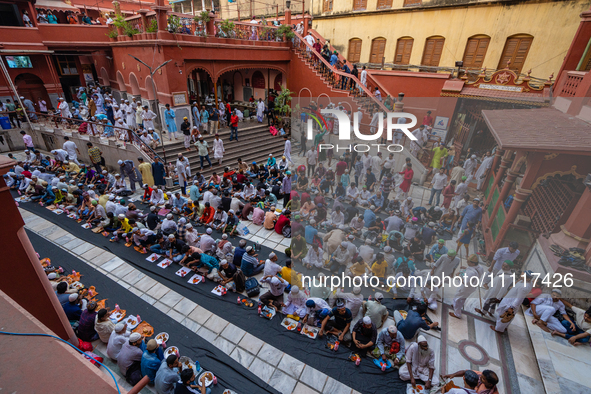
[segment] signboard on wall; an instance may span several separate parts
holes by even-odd
[[[448,131],[449,119],[448,117],[438,116],[436,116],[433,127],[432,132],[435,135],[440,137],[441,141],[445,142],[446,136]]]
[[[173,99],[173,106],[187,105],[188,104],[188,100],[187,93],[185,92],[174,92],[172,93]]]

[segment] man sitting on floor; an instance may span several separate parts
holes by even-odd
[[[345,304],[342,300],[338,300],[336,305],[324,319],[318,336],[322,337],[325,334],[333,334],[337,336],[339,341],[350,342],[352,337],[349,330],[352,320],[352,314],[350,310],[346,308]],[[330,319],[334,317],[333,321]]]
[[[263,304],[275,309],[278,311],[285,305],[283,302],[283,294],[286,288],[290,284],[286,280],[277,276],[267,275],[261,279],[261,283],[267,283],[269,286],[269,291],[260,296],[259,301]]]
[[[437,386],[439,382],[438,374],[435,373],[435,352],[430,348],[426,339],[423,335],[419,335],[417,342],[410,345],[406,352],[406,362],[399,370],[399,376],[402,381],[410,381],[414,388],[416,384],[416,379],[422,380],[425,384],[425,389],[430,390],[433,386]]]
[[[368,316],[367,316],[362,319],[358,320],[353,329],[352,334],[352,338],[351,349],[353,353],[357,352],[361,357],[365,357],[367,352],[372,352],[376,345],[377,337],[377,329]]]
[[[469,385],[471,390],[467,392],[473,393],[471,392],[482,394],[500,394],[496,386],[499,380],[497,374],[493,371],[486,369],[482,371],[462,370],[442,377],[445,379],[451,379],[457,377],[464,377],[464,382],[465,380],[467,389]],[[465,390],[456,387],[446,393],[466,394]]]
[[[399,366],[405,363],[405,340],[401,332],[400,333],[395,325],[392,325],[381,330],[377,338],[377,346],[372,350],[373,357],[380,358],[385,362],[389,357],[393,362],[393,366]]]

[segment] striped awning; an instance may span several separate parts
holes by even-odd
[[[39,8],[51,10],[58,10],[65,11],[80,12],[80,9],[68,4],[63,1],[59,0],[37,0],[35,4],[35,8]]]

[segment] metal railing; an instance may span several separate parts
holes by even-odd
[[[215,36],[221,38],[229,38],[254,41],[282,41],[277,35],[277,26],[272,26],[242,22],[231,22],[234,24],[234,28],[229,31],[224,31],[222,28],[223,20],[214,20]]]
[[[147,144],[141,140],[140,136],[133,130],[125,127],[115,126],[109,124],[105,122],[95,122],[88,120],[72,118],[66,118],[59,115],[27,111],[28,115],[35,114],[38,118],[35,120],[31,119],[31,122],[37,124],[49,124],[58,129],[67,130],[74,133],[91,135],[95,137],[110,138],[114,137],[116,141],[121,141],[124,147],[128,143],[132,144],[147,155],[149,159],[153,162],[155,157],[158,157],[163,163],[167,162]],[[83,133],[81,126],[86,125],[86,129]],[[166,150],[162,147],[163,152]],[[160,137],[162,142],[162,135]]]

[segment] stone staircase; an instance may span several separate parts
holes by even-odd
[[[224,167],[229,166],[235,169],[238,157],[249,164],[255,161],[258,163],[266,161],[271,152],[278,160],[283,153],[284,147],[284,139],[280,136],[272,136],[269,132],[269,128],[266,122],[260,124],[255,121],[247,120],[238,124],[238,141],[229,141],[230,132],[230,128],[222,128],[217,131],[224,143],[225,153],[223,159],[222,166],[219,166],[213,157],[213,153],[209,154],[213,166],[210,170],[206,162],[204,165],[204,171],[201,173],[206,177],[210,176],[214,171],[221,175]],[[192,146],[190,152],[185,150],[183,138],[174,143],[165,145],[166,157],[168,162],[175,163],[179,152],[188,158],[191,165],[191,172],[193,176],[200,168],[200,160],[196,149]],[[210,135],[204,134],[204,140],[208,142],[211,149],[213,146],[214,135]],[[164,157],[164,153],[162,147],[157,147],[156,152],[160,157]],[[163,138],[168,139],[167,134]]]

